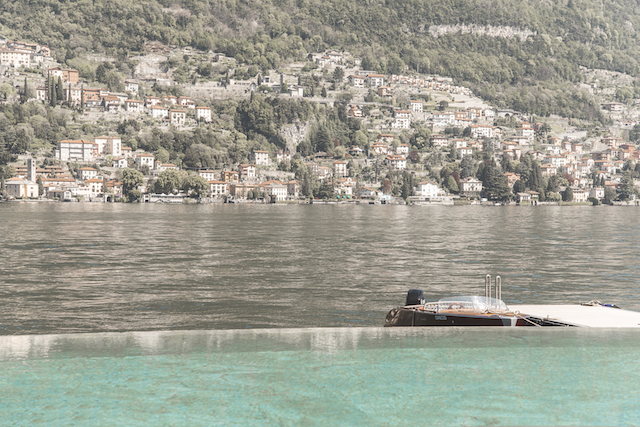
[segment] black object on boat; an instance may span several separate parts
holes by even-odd
[[[422,290],[416,289],[411,289],[413,290],[409,290],[407,295],[406,302],[405,306],[414,305],[421,305],[425,303],[425,300],[424,295]]]

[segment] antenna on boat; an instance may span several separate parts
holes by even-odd
[[[495,278],[495,289],[496,299],[501,300],[501,276],[497,275]]]

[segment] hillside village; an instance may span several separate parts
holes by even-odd
[[[156,42],[150,43],[130,76],[109,85],[123,89],[118,92],[81,77],[81,71],[55,63],[47,46],[0,39],[0,71],[3,88],[3,105],[34,103],[71,113],[80,138],[58,140],[54,147],[42,146],[16,152],[2,181],[2,196],[14,200],[183,202],[189,200],[216,202],[295,202],[317,200],[381,203],[471,203],[475,201],[529,204],[566,202],[581,203],[637,203],[640,150],[630,137],[638,131],[633,110],[622,103],[609,101],[602,104],[614,124],[605,131],[584,131],[560,118],[527,117],[516,111],[492,107],[475,98],[470,90],[438,76],[381,74],[362,69],[360,59],[336,50],[310,54],[307,63],[287,64],[280,69],[263,70],[253,77],[236,59],[212,52],[205,55],[184,49],[178,52]],[[244,161],[197,168],[187,166],[182,157],[169,158],[163,148],[151,153],[126,144],[135,138],[112,131],[121,123],[134,123],[166,132],[207,128],[224,133],[213,102],[220,99],[251,99],[255,96],[307,100],[342,109],[348,121],[358,128],[348,146],[331,144],[328,150],[306,153],[300,149],[310,125],[298,122],[285,129],[283,146],[264,144],[266,149],[252,149]],[[199,69],[226,70],[215,79],[197,79],[188,84],[158,64],[169,62],[173,54],[189,64],[196,55]],[[93,136],[84,132],[85,125],[98,123],[109,133]]]

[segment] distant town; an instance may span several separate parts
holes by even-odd
[[[58,140],[56,147],[20,153],[9,166],[12,175],[1,182],[3,200],[89,202],[229,202],[291,203],[310,202],[441,204],[494,203],[540,204],[545,203],[597,204],[601,203],[636,204],[639,151],[628,136],[638,123],[627,119],[625,104],[610,101],[601,105],[615,123],[605,135],[588,134],[575,125],[556,117],[554,125],[512,110],[492,107],[475,98],[470,89],[454,85],[450,79],[433,76],[385,75],[362,69],[360,59],[336,50],[310,54],[308,64],[290,64],[286,71],[273,70],[250,79],[229,77],[190,88],[194,96],[146,95],[152,87],[178,85],[167,76],[121,80],[122,92],[115,92],[82,80],[78,70],[63,67],[52,59],[50,49],[43,45],[0,39],[0,71],[5,82],[14,82],[15,90],[0,101],[5,105],[29,102],[78,111],[77,123],[92,121],[141,122],[165,130],[207,128],[215,120],[206,100],[260,95],[307,99],[333,106],[337,100],[345,101],[344,114],[361,125],[362,137],[351,145],[304,155],[295,149],[304,135],[288,137],[286,147],[270,150],[252,150],[245,161],[200,168],[188,167],[172,160],[161,149],[151,153],[125,145],[122,135],[113,133],[93,137]],[[302,75],[317,72],[333,83],[322,87],[322,93],[305,94]],[[213,64],[237,65],[236,60],[212,51],[207,59]],[[156,42],[147,46],[149,56],[167,54],[167,47]]]

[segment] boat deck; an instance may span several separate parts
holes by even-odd
[[[515,311],[519,311],[522,315],[526,314],[543,319],[547,319],[578,326],[600,328],[635,328],[640,327],[640,312],[600,306],[585,306],[577,305],[509,305],[510,310]]]

